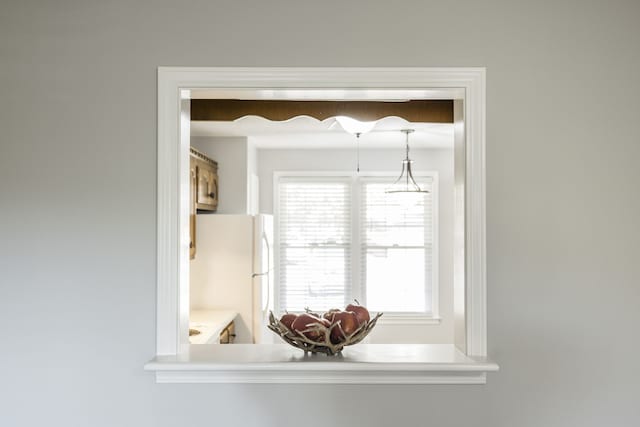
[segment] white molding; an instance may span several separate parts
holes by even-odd
[[[158,72],[158,115],[157,264],[157,355],[176,355],[184,352],[187,344],[188,300],[188,215],[180,209],[180,200],[188,196],[188,175],[182,172],[188,167],[188,142],[181,136],[180,119],[181,109],[180,96],[189,97],[189,89],[204,88],[216,88],[220,90],[254,90],[263,94],[268,90],[286,94],[287,89],[316,90],[326,88],[336,92],[351,90],[434,89],[455,99],[464,96],[465,106],[466,170],[466,307],[466,333],[467,355],[485,357],[487,348],[486,305],[485,193],[485,68],[211,68],[159,67]]]
[[[470,78],[466,90],[465,100],[466,160],[466,185],[465,204],[466,240],[465,244],[466,254],[466,303],[465,312],[467,329],[466,334],[467,347],[465,352],[469,355],[482,357],[487,355],[487,326],[486,293],[486,200],[485,128],[486,108],[485,89],[486,83],[485,70],[481,69]]]
[[[178,211],[179,205],[178,176],[179,170],[176,159],[179,155],[178,145],[179,133],[179,115],[180,103],[179,94],[175,84],[165,70],[158,69],[158,97],[157,196],[157,314],[157,354],[175,354],[178,349],[179,323],[178,283],[179,257]]]
[[[465,356],[449,344],[363,344],[345,349],[344,355],[338,356],[315,355],[305,356],[302,352],[284,344],[268,345],[237,345],[229,346],[191,346],[187,353],[179,356],[158,356],[145,366],[145,370],[154,371],[158,382],[221,383],[243,382],[254,383],[333,383],[356,384],[481,384],[486,382],[486,373],[499,370],[497,365],[484,359],[476,359]]]
[[[281,384],[424,384],[486,384],[486,372],[435,371],[431,370],[416,372],[387,371],[374,369],[366,372],[334,371],[328,370],[318,371],[300,372],[283,369],[283,370],[256,371],[249,369],[228,369],[217,371],[177,370],[156,371],[156,383],[163,383],[258,383]]]
[[[432,193],[436,193],[432,195],[432,229],[433,233],[432,244],[431,298],[431,318],[427,324],[440,324],[440,296],[441,292],[440,273],[440,231],[441,227],[440,220],[440,200],[441,194],[439,173],[436,171],[429,172],[432,179]],[[453,294],[453,283],[451,283],[451,291]],[[420,174],[414,174],[414,176],[420,176]],[[415,323],[420,324],[420,320]]]

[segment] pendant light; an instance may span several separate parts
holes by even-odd
[[[337,116],[334,123],[338,123],[345,131],[356,136],[356,171],[358,175],[360,171],[360,148],[359,150],[360,137],[362,134],[367,133],[373,130],[377,123],[377,121],[364,122],[345,116]]]
[[[335,119],[338,124],[347,132],[351,134],[364,134],[369,132],[373,130],[377,123],[377,121],[373,121],[365,122],[357,120],[347,116],[336,116]]]
[[[405,146],[405,158],[402,162],[402,170],[400,175],[392,185],[384,191],[389,194],[400,193],[417,193],[419,194],[430,193],[426,190],[422,190],[415,180],[412,173],[412,165],[413,161],[409,158],[409,134],[414,132],[414,129],[405,129],[401,131],[405,134],[406,139]]]

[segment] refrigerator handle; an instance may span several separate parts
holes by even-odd
[[[268,267],[267,271],[259,273],[253,273],[252,278],[260,276],[267,276],[267,297],[266,301],[267,301],[266,307],[263,307],[262,310],[265,315],[268,309],[270,300],[270,279],[269,275],[271,271]],[[267,265],[270,266],[271,264],[271,258],[269,241],[263,232],[262,239],[265,244],[267,254]]]
[[[267,251],[267,257],[268,265],[270,265],[271,258],[270,251],[270,247],[269,242],[265,235],[263,233],[262,239],[264,240]],[[253,273],[251,277],[254,278],[260,276],[268,275],[270,273],[270,269],[267,269],[267,271],[259,273]]]

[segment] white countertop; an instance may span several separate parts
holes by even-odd
[[[219,341],[219,335],[226,326],[235,319],[238,313],[230,310],[191,310],[190,315],[189,328],[199,330],[201,334],[190,336],[189,340],[191,344],[217,344]]]
[[[486,359],[466,356],[452,345],[442,344],[358,344],[347,348],[338,356],[315,355],[307,354],[288,345],[262,345],[239,344],[231,346],[192,346],[183,354],[172,356],[158,356],[146,365],[145,369],[155,371],[158,382],[296,383],[351,383],[458,384],[483,384],[486,380],[486,373],[498,370],[498,365]]]

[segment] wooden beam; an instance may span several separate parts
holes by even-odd
[[[427,100],[391,101],[387,102],[379,101],[298,101],[276,100],[245,100],[223,99],[191,99],[191,119],[197,121],[232,121],[244,116],[253,115],[262,117],[274,121],[283,121],[298,116],[306,115],[321,120],[337,116],[348,116],[361,121],[374,121],[389,116],[399,116],[410,122],[427,123],[453,123],[453,100]]]

